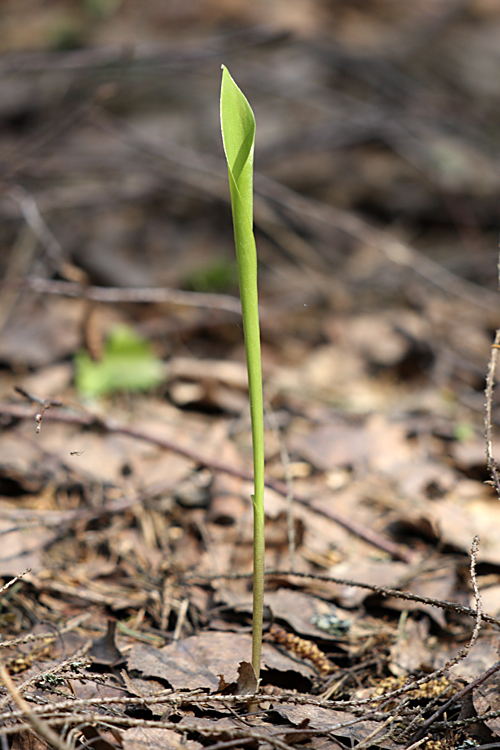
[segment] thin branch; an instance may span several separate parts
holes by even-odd
[[[127,425],[113,419],[105,419],[89,413],[81,413],[59,410],[46,413],[45,420],[79,425],[88,428],[93,427],[105,432],[121,434],[156,445],[161,448],[183,456],[202,466],[246,480],[252,482],[252,474],[244,469],[206,456],[192,448],[180,445],[178,441],[156,436],[144,430]],[[411,562],[413,558],[412,553],[364,526],[346,517],[340,515],[324,503],[311,501],[307,498],[294,493],[293,497],[295,502],[324,517],[328,518],[360,538],[389,554],[393,559]],[[20,419],[32,419],[34,415],[20,404],[0,404],[0,415],[5,415]],[[285,483],[267,478],[265,484],[286,498],[288,494],[288,488]]]
[[[202,44],[180,46],[175,48],[171,45],[145,42],[127,44],[117,43],[66,51],[17,51],[2,55],[0,62],[0,76],[6,76],[13,73],[40,73],[54,71],[68,71],[88,73],[93,70],[107,69],[111,66],[139,69],[147,71],[171,69],[177,72],[179,66],[203,65],[206,61],[214,58],[219,61],[230,49],[235,48],[241,51],[242,46],[253,47],[267,44],[282,38],[283,34],[269,26],[255,25],[205,38]]]
[[[417,738],[419,738],[424,735],[429,727],[441,716],[449,709],[451,705],[459,700],[486,681],[490,677],[500,670],[500,661],[497,661],[494,665],[484,672],[458,692],[448,701],[443,705],[430,717],[424,723],[418,733]],[[476,717],[476,722],[483,719],[480,715],[479,717]]]
[[[465,606],[455,602],[440,600],[397,589],[393,589],[349,579],[345,579],[308,573],[276,570],[268,570],[265,577],[287,577],[308,578],[334,584],[360,588],[369,590],[384,597],[390,597],[420,603],[471,617],[477,619],[477,610]],[[251,577],[250,572],[240,574],[227,574],[204,576],[192,574],[184,579],[189,582],[196,581],[211,581],[215,578],[234,579]],[[482,620],[500,629],[500,619],[482,612]]]
[[[293,576],[303,578],[311,578],[340,585],[351,586],[366,589],[385,597],[391,597],[420,603],[472,617],[477,620],[478,615],[478,611],[455,602],[444,601],[396,589],[386,588],[378,585],[365,583],[357,581],[326,576],[303,573],[284,571],[267,571],[266,576]],[[482,613],[481,617],[483,621],[500,628],[500,619],[487,614]],[[225,578],[231,577],[229,576],[222,576]]]
[[[39,682],[43,682],[44,678],[54,675],[66,669],[76,662],[81,661],[93,643],[90,640],[69,657],[65,659],[56,666],[44,671],[40,671],[21,684],[16,689],[19,694],[20,694]],[[3,709],[8,703],[8,698],[3,698],[0,702],[0,709]],[[32,709],[32,713],[37,713],[36,707]],[[12,715],[11,710],[8,714]]]
[[[447,669],[466,658],[477,641],[481,628],[483,616],[481,599],[477,582],[476,571],[476,564],[479,547],[479,537],[475,536],[472,543],[471,551],[470,568],[471,580],[474,592],[476,603],[476,622],[470,639],[466,646],[460,650],[456,657],[447,663]],[[438,708],[420,727],[417,733],[416,740],[420,739],[426,735],[427,731],[438,718],[455,702],[465,695],[471,688],[469,684],[468,686],[454,695],[443,705]],[[408,735],[411,731],[420,717],[417,715],[405,730],[403,734]],[[427,705],[424,710],[428,712],[433,705]]]
[[[35,395],[28,393],[25,389],[18,385],[15,385],[14,390],[28,400],[41,406],[40,412],[35,415],[36,427],[36,432],[39,433],[41,429],[43,418],[47,409],[48,409],[52,406],[62,406],[62,402],[57,399],[43,399]]]
[[[161,287],[137,288],[127,288],[88,286],[73,282],[48,280],[35,277],[29,277],[22,280],[2,284],[2,287],[15,287],[38,293],[90,300],[105,303],[165,303],[184,306],[220,310],[241,316],[241,306],[238,298],[225,294],[216,294],[193,292]]]
[[[4,664],[0,664],[0,678],[4,684],[14,701],[22,712],[23,716],[37,734],[45,740],[57,750],[72,750],[72,748],[47,724],[42,720],[33,712],[28,704],[20,694],[16,688]]]
[[[30,643],[40,641],[53,641],[61,635],[69,632],[83,623],[92,616],[87,612],[82,615],[77,616],[71,620],[63,627],[59,629],[57,633],[52,631],[43,633],[33,634],[27,634],[14,639],[0,641],[0,648],[12,648],[22,644]],[[21,575],[25,575],[29,571],[27,570]],[[73,655],[72,659],[78,658]]]
[[[255,176],[255,212],[257,226],[260,220],[259,199],[263,199],[301,216],[310,222],[322,224],[342,232],[368,246],[379,250],[390,262],[408,269],[446,293],[464,300],[477,307],[496,313],[499,307],[497,295],[485,288],[455,274],[389,233],[379,229],[352,213],[305,196],[257,172]],[[199,153],[191,149],[168,143],[153,144],[102,110],[94,111],[88,118],[95,125],[112,132],[138,151],[182,167],[175,178],[213,197],[215,193],[222,199],[227,198],[220,190],[220,179],[227,179],[222,160],[213,156]],[[264,215],[270,215],[268,209]]]
[[[54,271],[58,269],[64,254],[62,246],[51,231],[40,212],[35,198],[23,188],[19,184],[10,190],[8,194],[12,199],[18,203],[24,218],[27,224],[44,249]]]
[[[0,595],[4,593],[6,591],[12,586],[24,577],[27,573],[31,572],[31,568],[26,569],[26,570],[9,581],[3,586],[0,589]],[[0,648],[2,646],[1,642],[0,644]]]
[[[500,327],[496,332],[494,342],[491,347],[490,359],[489,359],[486,379],[485,398],[485,418],[484,416],[487,467],[498,497],[500,500],[500,474],[493,454],[492,443],[492,406],[493,394],[495,383],[495,376],[500,345]],[[499,261],[499,277],[500,275],[500,259]]]
[[[247,728],[220,726],[215,722],[212,726],[208,726],[195,719],[183,722],[181,728],[177,722],[131,718],[125,715],[119,716],[104,716],[100,714],[68,712],[62,715],[49,718],[51,727],[61,726],[65,728],[81,724],[86,725],[90,724],[103,727],[146,727],[170,729],[176,732],[196,732],[207,738],[222,736],[232,738],[253,738],[257,743],[270,744],[278,750],[293,750],[287,743],[270,733]],[[11,725],[7,727],[0,728],[0,736],[26,731],[25,725]],[[65,743],[64,750],[71,750]],[[56,745],[57,750],[62,750]]]

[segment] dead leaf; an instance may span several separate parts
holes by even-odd
[[[314,625],[314,618],[326,609],[332,611],[333,607],[328,607],[325,602],[307,593],[284,588],[280,588],[275,592],[265,594],[265,603],[270,607],[274,617],[284,621],[299,635],[324,640],[339,640],[339,633],[335,635]],[[348,617],[346,612],[338,610],[339,619],[346,621]]]
[[[11,316],[6,326],[0,333],[0,358],[14,365],[37,367],[50,365],[73,353],[81,343],[80,329],[86,304],[84,300],[73,300],[60,297],[46,297],[42,299],[26,296],[17,306],[15,315]]]
[[[238,678],[236,683],[226,683],[223,675],[219,675],[219,684],[217,692],[226,695],[232,694],[237,695],[252,694],[256,692],[258,686],[258,682],[252,664],[248,662],[241,662],[238,668]]]
[[[389,667],[392,674],[398,677],[416,673],[424,669],[427,671],[432,664],[432,655],[427,642],[429,627],[428,621],[424,620],[416,620],[408,618],[401,632],[398,628],[397,640],[391,645]]]
[[[404,425],[389,422],[383,415],[377,414],[363,420],[351,423],[338,419],[317,428],[307,436],[295,438],[292,444],[293,450],[321,471],[329,471],[343,467],[354,467],[368,465],[375,471],[386,473],[392,472],[407,464],[414,458],[412,449],[406,438],[406,429]]]
[[[316,468],[322,471],[326,471],[345,466],[355,466],[366,461],[368,457],[371,445],[370,437],[364,425],[351,425],[338,422],[324,425],[318,428],[306,437],[294,439],[291,447],[294,452],[311,463]]]
[[[407,564],[386,560],[385,561],[375,560],[370,561],[361,559],[341,563],[330,568],[329,573],[333,578],[351,580],[389,588],[397,587],[397,583],[407,572]],[[372,595],[370,591],[353,586],[349,586],[331,583],[341,606],[351,609],[358,605],[368,596]]]
[[[104,736],[103,732],[89,725],[84,725],[80,727],[80,731],[88,742],[90,746],[96,750],[116,750],[116,741],[111,741]]]
[[[302,706],[280,706],[275,709],[292,723],[300,727],[307,721],[307,727],[324,730],[325,734],[331,734],[335,736],[348,738],[352,741],[360,742],[379,729],[381,734],[385,733],[388,729],[382,727],[379,723],[368,720],[356,720],[356,715],[352,713],[339,711],[333,709],[310,705]],[[383,748],[394,748],[398,745],[390,740],[384,740],[380,743],[374,737],[374,743]],[[342,726],[351,722],[352,726]],[[292,734],[288,740],[292,740]]]
[[[497,672],[486,680],[483,684],[475,688],[473,692],[473,703],[474,707],[477,712],[479,719],[487,712],[498,712],[500,709],[500,674]],[[500,736],[500,717],[482,719],[486,725],[497,737]]]
[[[206,631],[197,635],[171,644],[161,649],[155,649],[142,645],[133,646],[127,656],[129,670],[139,671],[145,676],[161,679],[167,682],[175,689],[187,689],[208,688],[215,692],[219,685],[219,675],[223,675],[226,683],[236,683],[238,679],[238,669],[243,656],[248,661],[251,653],[251,639],[249,635],[226,632]],[[312,668],[281,653],[269,644],[263,644],[262,657],[263,668],[276,670],[282,672],[296,672],[310,679],[316,674]]]
[[[115,667],[125,662],[124,657],[116,645],[115,638],[116,628],[117,622],[115,618],[108,618],[107,633],[102,637],[94,640],[90,649],[89,655],[92,659],[94,665],[98,667]]]
[[[183,731],[178,733],[172,730],[150,727],[134,727],[122,732],[122,738],[123,750],[203,750],[203,744],[194,740],[186,740]]]
[[[439,528],[442,541],[468,554],[474,536],[478,535],[480,539],[478,562],[500,565],[500,505],[497,499],[487,499],[479,497],[474,497],[462,500],[450,497],[428,505],[425,512],[430,521]]]
[[[32,526],[28,525],[23,529],[22,524],[16,525],[11,521],[0,520],[0,532],[2,536],[2,544],[0,548],[0,576],[15,576],[30,568],[33,573],[39,573],[43,567],[43,555],[45,547],[57,538],[57,531],[45,529],[38,525],[35,532]]]

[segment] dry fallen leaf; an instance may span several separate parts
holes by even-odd
[[[186,689],[209,688],[213,691],[217,691],[219,684],[219,675],[223,676],[226,683],[237,683],[239,666],[242,661],[248,661],[251,654],[251,639],[249,635],[228,632],[206,631],[195,636],[175,642],[160,649],[156,649],[143,645],[134,645],[127,656],[129,670],[136,670],[146,676],[162,679],[167,682],[175,689]],[[269,644],[263,644],[262,659],[263,669],[270,669],[282,672],[298,673],[312,680],[316,672],[310,667],[275,649]]]
[[[123,750],[202,750],[203,746],[201,743],[193,740],[186,740],[182,731],[178,733],[172,730],[168,729],[149,727],[133,727],[124,731],[121,735]]]

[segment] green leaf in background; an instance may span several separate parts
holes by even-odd
[[[78,352],[75,357],[76,377],[76,384],[79,391],[88,396],[98,396],[119,391],[143,391],[151,389],[160,383],[164,378],[164,367],[162,362],[154,355],[148,342],[143,339],[127,326],[117,326],[111,333],[108,339],[102,359],[96,363],[85,350]]]
[[[193,291],[207,293],[229,293],[236,287],[238,280],[238,274],[236,262],[230,260],[222,257],[216,258],[209,263],[191,270],[186,276],[183,284],[183,288]]]
[[[456,440],[461,441],[466,441],[474,438],[476,433],[475,427],[472,423],[465,421],[460,421],[455,425],[454,430],[454,436]]]

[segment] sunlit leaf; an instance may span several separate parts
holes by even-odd
[[[97,396],[118,391],[146,391],[158,385],[164,379],[164,368],[162,362],[153,353],[149,344],[141,338],[130,328],[126,326],[119,326],[112,331],[107,342],[102,359],[98,361],[93,361],[86,351],[81,351],[75,356],[76,377],[76,384],[79,390],[86,395]]]

